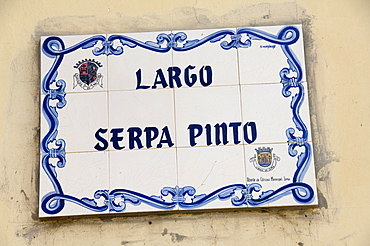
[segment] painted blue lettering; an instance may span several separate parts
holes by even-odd
[[[203,129],[201,125],[197,124],[191,124],[188,126],[189,134],[189,138],[190,144],[191,146],[195,146],[197,143],[195,142],[195,138],[199,137],[202,133]],[[195,130],[197,130],[197,132],[195,135]]]
[[[103,151],[108,148],[108,143],[106,139],[101,136],[100,133],[104,134],[105,133],[107,132],[107,129],[104,129],[100,128],[96,131],[95,136],[95,138],[103,144],[101,146],[98,142],[94,147],[95,149],[99,151]]]
[[[141,143],[140,137],[142,134],[142,130],[138,127],[131,127],[127,130],[129,134],[129,149],[134,149],[135,147],[135,141],[139,150],[140,149],[143,148],[142,141]]]
[[[174,66],[167,68],[168,76],[168,84],[161,68],[157,69],[153,85],[151,87],[147,85],[142,85],[142,72],[140,67],[136,72],[136,89],[150,89],[148,88],[156,89],[159,87],[164,88],[168,87],[172,88],[176,87],[180,89],[183,85],[180,77],[181,73],[181,68]],[[213,81],[213,75],[211,66],[207,65],[200,68],[199,73],[199,83],[204,87],[211,85]],[[197,68],[191,65],[189,65],[185,68],[183,82],[189,87],[191,87],[197,82],[198,76],[195,74],[190,74],[190,70]]]
[[[141,69],[140,69],[136,72],[137,84],[137,85],[136,89],[146,89],[150,88],[150,86],[142,85],[141,84],[142,80]]]
[[[170,88],[174,88],[173,80],[174,82],[174,79],[178,88],[182,87],[181,81],[179,77],[181,73],[181,69],[177,67],[170,67],[166,70],[168,71],[169,81],[169,86]]]
[[[118,128],[114,129],[111,129],[110,133],[112,133],[112,136],[110,140],[113,144],[113,146],[116,150],[120,150],[124,148],[124,146],[121,147],[118,142],[123,140],[123,137],[119,137],[118,134],[118,133],[122,133],[124,129],[122,128]]]
[[[243,128],[244,132],[244,140],[249,144],[253,143],[256,139],[257,137],[257,133],[256,126],[255,122],[247,122],[244,126]],[[248,128],[250,129],[250,133],[248,133]]]
[[[156,69],[156,75],[154,83],[155,84],[151,87],[154,89],[158,88],[157,87],[157,83],[158,84],[162,85],[162,88],[166,88],[168,85],[164,76],[162,69],[158,69],[157,71]]]
[[[146,146],[147,148],[151,148],[152,146],[152,141],[158,137],[159,133],[158,129],[155,127],[146,127],[144,130],[144,131],[146,134]]]
[[[163,144],[165,143],[170,147],[172,147],[174,144],[171,139],[169,130],[167,126],[165,126],[162,130],[162,134],[160,140],[160,141],[157,146],[157,148],[162,148]]]

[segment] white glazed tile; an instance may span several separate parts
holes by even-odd
[[[66,146],[66,152],[97,151],[94,147],[98,142],[95,136],[96,131],[101,128],[106,129],[108,126],[107,99],[107,92],[95,92],[93,93],[74,93],[66,94],[65,98],[67,102],[66,106],[58,111],[59,126],[58,127],[58,135],[57,139],[64,139]]]
[[[132,48],[126,45],[122,46],[120,39],[114,39],[113,44],[114,48],[123,47],[123,54],[119,55],[109,55],[108,60],[109,66],[108,70],[109,76],[109,90],[136,90],[138,86],[137,72],[141,69],[141,80],[140,87],[149,86],[148,90],[151,90],[157,75],[156,71],[160,69],[163,73],[166,82],[168,85],[168,74],[167,70],[172,64],[172,49],[165,52],[158,52],[145,48],[149,45],[158,48],[157,37],[161,34],[170,34],[170,32],[150,32],[148,33],[139,33],[117,34],[119,36],[126,42],[127,40],[131,40],[131,42],[139,42],[143,45],[138,45]],[[167,40],[159,46],[164,50],[167,46]],[[163,88],[162,84],[158,84],[156,90]],[[153,43],[143,44],[149,41]],[[115,37],[112,35],[108,35],[108,37]]]
[[[57,70],[57,75],[55,79],[56,81],[63,80],[66,86],[65,92],[88,92],[107,91],[107,59],[105,54],[100,55],[98,56],[94,55],[92,51],[97,48],[102,49],[102,41],[97,41],[96,45],[85,49],[79,48],[65,54]],[[91,86],[90,89],[84,89],[76,82],[79,80],[75,80],[75,76],[79,79],[79,71],[78,67],[82,64],[87,62],[94,63],[97,66],[93,66],[97,69],[97,75],[100,81],[95,86]],[[58,36],[64,44],[66,50],[95,36],[107,37],[105,35],[89,35],[67,36]],[[48,57],[41,51],[41,83],[45,76],[50,70],[55,59]],[[42,37],[41,42],[41,50],[44,43],[48,37]],[[55,89],[56,87],[54,82],[50,89]]]
[[[196,147],[203,146],[207,146],[206,129],[206,125],[210,124],[212,146],[216,145],[215,132],[215,125],[225,123],[227,126],[228,145],[233,145],[233,129],[228,125],[232,122],[241,122],[240,101],[240,94],[238,86],[225,86],[221,87],[195,88],[181,88],[175,90],[176,124],[177,146],[182,147],[190,147],[190,130],[188,129],[190,124],[194,124],[201,125],[202,129],[203,129],[201,135],[195,139]],[[224,145],[222,137],[220,145]],[[195,136],[198,131],[194,130]]]
[[[66,161],[64,168],[57,167],[55,158],[49,161],[55,168],[56,175],[64,194],[78,200],[85,198],[92,200],[96,202],[96,206],[104,208],[104,198],[102,197],[98,199],[94,198],[95,192],[99,190],[109,190],[108,161],[108,152],[97,152],[93,153],[68,153],[65,155]],[[69,200],[65,200],[65,206],[60,212],[54,215],[47,214],[40,209],[40,217],[60,216],[81,215],[109,213],[108,209],[101,209],[105,211],[93,211]],[[48,193],[54,191],[48,178],[43,169],[41,169],[40,182],[40,205],[43,197]]]
[[[251,39],[251,46],[246,48],[240,47],[238,49],[240,76],[240,84],[269,83],[278,83],[281,81],[280,72],[283,68],[289,68],[287,56],[284,53],[281,45],[272,43],[272,42],[261,39]],[[302,67],[302,77],[301,81],[306,81],[303,44],[302,25],[292,25],[297,28],[298,28],[300,36],[296,43],[288,45]],[[285,26],[270,26],[266,27],[249,28],[251,30],[259,30],[276,36]],[[290,71],[291,72],[288,77],[297,77],[297,73]],[[246,34],[242,34],[242,41],[245,42],[246,38]]]
[[[185,198],[186,199],[185,203],[192,204],[197,203],[196,198],[194,201],[194,196],[198,196],[203,194],[208,195],[218,190],[226,187],[230,185],[238,185],[242,187],[245,185],[243,149],[242,145],[237,146],[222,146],[191,148],[178,148],[178,167],[179,187],[182,188],[188,186],[194,187],[196,191],[193,196],[186,195]],[[231,200],[235,195],[240,198],[241,189],[236,189],[235,194],[221,201],[217,196],[222,192],[217,192],[216,199],[207,204],[206,202],[198,201],[198,206],[193,206],[183,207],[179,209],[186,209],[223,208],[236,208],[238,207],[233,205]]]
[[[163,130],[167,128],[171,139],[172,145],[171,147],[169,143],[163,143],[161,148],[175,147],[175,132],[174,115],[173,90],[139,90],[135,91],[109,91],[109,123],[110,129],[114,129],[123,128],[123,132],[117,135],[123,137],[119,147],[125,147],[123,150],[129,149],[129,136],[128,129],[134,127],[140,128],[142,132],[140,139],[144,149],[151,148],[156,148],[160,142]],[[153,134],[152,136],[154,139],[154,130],[145,132],[146,127],[154,127],[158,129],[158,135],[152,142],[152,147],[146,145],[147,133]],[[135,150],[139,147],[135,142]],[[114,149],[112,145],[110,145],[110,150]],[[167,139],[165,134],[163,140]]]
[[[211,82],[206,79],[207,77],[206,66],[210,66],[212,73],[212,84],[207,86],[234,85],[239,84],[238,77],[237,49],[231,48],[227,50],[221,47],[221,43],[225,42],[230,43],[232,34],[237,30],[234,28],[226,28],[224,29],[195,30],[181,31],[173,31],[175,36],[182,32],[187,36],[186,41],[180,42],[182,41],[177,42],[177,48],[179,49],[184,48],[186,49],[187,42],[199,40],[201,42],[210,35],[217,35],[213,37],[223,37],[218,35],[217,34],[221,31],[228,31],[226,36],[218,41],[211,43],[213,42],[208,41],[192,49],[184,51],[174,49],[173,54],[173,64],[181,69],[181,73],[180,77],[184,87],[190,87],[184,83],[185,80],[185,70],[190,64],[189,71],[189,75],[197,78],[192,86],[192,79],[189,79],[191,87],[201,87],[203,86],[200,81],[201,68],[204,66],[203,75],[204,73],[204,81],[205,85]]]
[[[302,132],[298,130],[293,121],[293,111],[291,107],[291,102],[294,95],[298,93],[298,88],[293,88],[290,90],[292,94],[288,97],[284,97],[282,93],[283,84],[259,84],[257,85],[242,85],[241,87],[243,118],[243,122],[255,122],[257,130],[257,137],[254,143],[283,143],[288,141],[286,134],[287,129],[292,128],[296,131],[292,134],[296,137],[303,137]],[[308,131],[308,141],[311,141],[311,132],[308,106],[307,83],[302,83],[305,91],[304,95],[304,99],[299,111],[299,114]]]
[[[298,151],[296,156],[291,156],[288,152],[288,144],[260,144],[262,145],[245,146],[246,172],[248,186],[256,183],[261,185],[261,189],[259,192],[253,191],[252,195],[254,199],[260,199],[263,193],[268,194],[268,192],[275,191],[284,186],[293,183],[295,173],[297,170],[298,157],[303,151],[307,153],[311,150],[306,151],[304,147],[297,147],[294,149]],[[308,165],[308,168],[306,173],[301,181],[311,186],[314,192],[314,199],[307,203],[298,203],[294,198],[291,191],[281,192],[274,196],[276,199],[264,203],[256,206],[262,207],[265,206],[292,206],[313,205],[317,204],[314,164],[313,157],[311,151],[311,159]],[[264,167],[258,164],[258,157],[257,150],[261,150],[261,148],[271,148],[270,152],[272,157],[271,165],[268,165]],[[310,146],[312,151],[312,143],[306,143]]]
[[[111,191],[123,189],[136,198],[143,198],[144,201],[150,201],[150,200],[142,197],[162,196],[162,199],[167,203],[173,203],[170,195],[166,196],[161,195],[161,190],[165,187],[169,187],[174,188],[177,183],[176,154],[176,149],[159,149],[141,150],[119,151],[110,151],[110,183]],[[167,206],[161,207],[150,206],[144,202],[136,205],[126,202],[126,208],[123,212],[155,211],[168,210]],[[136,196],[133,192],[141,194]],[[120,202],[118,197],[117,199],[116,203]],[[178,209],[175,205],[172,209]],[[160,204],[159,202],[154,204]]]

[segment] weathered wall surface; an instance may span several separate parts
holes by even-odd
[[[0,76],[0,219],[0,245],[243,245],[370,245],[370,213],[367,208],[370,201],[370,174],[368,164],[370,109],[370,82],[367,72],[370,61],[368,42],[370,38],[370,4],[368,0],[341,1],[335,0],[313,1],[307,0],[285,1],[281,0],[262,2],[256,0],[204,1],[122,1],[118,0],[104,1],[44,1],[0,0],[0,7]],[[69,218],[40,221],[37,216],[38,205],[40,78],[40,36],[51,35],[85,34],[188,29],[285,24],[302,23],[305,37],[306,62],[310,94],[310,103],[319,199],[319,206],[315,208],[296,209],[288,208],[251,209],[239,211],[142,215],[129,217]]]

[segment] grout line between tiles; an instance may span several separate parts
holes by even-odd
[[[292,83],[308,83],[307,81],[291,82],[266,82],[268,83],[263,82],[259,82],[244,84],[240,84],[240,80],[238,84],[222,85],[212,85],[212,88],[221,87],[240,86],[244,86],[263,85],[278,85]],[[95,93],[106,92],[104,91],[86,91],[74,92],[70,91],[72,92],[54,93],[40,93],[41,95],[54,94],[74,94],[91,93]],[[160,90],[179,89],[181,89],[179,88],[176,87],[172,88],[166,88],[146,89],[140,89],[139,91],[145,91]],[[139,90],[133,89],[111,89],[113,90],[108,90],[113,92],[126,91],[137,91]],[[198,86],[188,87],[180,87],[184,90],[186,89],[205,88],[202,86],[200,86],[196,85]]]
[[[193,147],[187,146],[183,146],[175,147],[173,148],[184,149],[207,148],[222,147],[243,146],[250,146],[267,145],[288,144],[287,142],[265,142],[261,143],[243,144],[235,144],[219,145],[215,145],[205,146],[205,145]],[[117,152],[138,151],[151,151],[165,149],[170,149],[173,147],[162,147],[164,148],[136,149],[113,150],[95,151],[78,151],[72,152],[74,151],[68,152],[60,152],[60,154],[70,154],[87,153],[91,153],[112,152]],[[294,143],[314,143],[311,141],[304,141],[300,142],[291,142],[291,144]],[[49,153],[40,153],[40,155],[47,155],[51,153]]]
[[[243,110],[242,95],[242,91],[240,73],[240,65],[239,54],[239,50],[237,46],[237,64],[238,80],[239,96],[240,108],[240,112],[241,122],[243,122]],[[247,184],[247,173],[246,158],[246,154],[245,147],[244,144],[242,149],[243,153],[243,165],[244,171],[243,175],[244,179],[244,183]],[[246,204],[247,207],[250,207],[248,206],[250,205]]]
[[[178,153],[178,149],[177,142],[178,144],[177,125],[177,119],[176,100],[176,93],[175,88],[172,88],[173,96],[173,103],[174,121],[175,140],[175,161],[176,179],[176,184],[178,187],[179,183],[179,162]],[[171,66],[174,66],[174,53],[172,49],[171,52]],[[179,207],[177,206],[176,206],[178,211]],[[171,32],[172,34],[172,31]]]
[[[110,100],[109,81],[109,56],[106,56],[106,62],[107,66],[106,71],[106,94],[107,112],[107,126],[109,130],[110,128],[110,109],[109,104]],[[111,154],[108,150],[107,155],[107,169],[108,183],[108,189],[110,192],[112,188],[111,185],[111,167],[110,154]],[[110,212],[112,211],[108,210],[108,214],[112,213]],[[106,34],[106,39],[108,38],[108,34]]]

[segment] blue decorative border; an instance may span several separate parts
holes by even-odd
[[[201,207],[217,199],[222,200],[230,200],[232,205],[237,206],[249,205],[256,206],[269,203],[291,194],[298,203],[305,204],[311,203],[314,198],[314,191],[310,185],[302,182],[311,160],[312,154],[311,144],[308,143],[308,130],[300,116],[299,111],[304,99],[304,87],[302,83],[302,66],[290,47],[299,40],[300,32],[295,26],[285,26],[276,35],[252,28],[239,28],[236,33],[232,30],[223,30],[215,32],[201,39],[187,40],[187,35],[183,32],[167,34],[159,34],[156,38],[156,42],[150,41],[145,42],[123,35],[112,35],[107,38],[101,34],[91,37],[70,47],[66,48],[61,38],[57,37],[49,37],[43,42],[42,47],[43,54],[55,60],[42,81],[42,91],[45,95],[42,106],[42,112],[49,125],[49,130],[42,139],[40,148],[43,153],[49,153],[42,156],[42,167],[54,187],[54,191],[43,196],[41,203],[41,207],[44,212],[51,215],[58,214],[65,207],[65,201],[69,201],[94,212],[112,211],[119,212],[125,211],[127,202],[137,206],[143,203],[162,210],[171,210],[177,206],[188,209]],[[275,190],[263,191],[257,199],[253,197],[253,192],[260,192],[262,187],[258,182],[249,185],[241,184],[235,184],[222,187],[208,194],[196,195],[196,189],[190,186],[180,187],[163,187],[160,196],[149,196],[128,189],[100,190],[96,191],[93,199],[87,198],[80,199],[64,193],[61,185],[57,177],[56,167],[50,162],[50,158],[58,158],[57,167],[62,168],[66,165],[65,144],[64,139],[57,139],[59,122],[58,117],[58,110],[66,106],[65,91],[66,83],[62,80],[56,80],[58,73],[58,69],[65,55],[80,49],[92,49],[92,53],[96,56],[103,55],[120,55],[124,53],[124,48],[131,48],[140,47],[155,52],[165,53],[171,50],[178,52],[194,49],[208,42],[213,43],[220,42],[221,49],[228,50],[234,48],[247,48],[251,46],[253,40],[264,40],[280,46],[287,59],[288,66],[280,71],[281,82],[283,86],[282,93],[283,97],[292,97],[291,106],[294,123],[297,129],[290,128],[285,131],[288,139],[288,152],[291,157],[297,157],[296,169],[292,183],[283,186]],[[96,199],[104,198],[104,205],[98,207]],[[292,95],[290,88],[298,88],[298,93]],[[302,132],[302,137],[296,137],[294,134],[296,130]],[[50,106],[50,100],[58,100],[56,106]],[[112,46],[114,40],[119,40],[120,45],[116,47]],[[304,151],[298,155],[297,146],[303,147]],[[171,202],[167,202],[163,199],[166,195],[171,197]],[[231,38],[230,42],[222,41],[227,35]],[[296,77],[287,77],[292,72],[296,72]],[[54,143],[57,148],[49,148],[49,143]],[[191,202],[186,202],[185,196],[191,197]],[[102,44],[101,48],[95,47],[98,42]],[[236,195],[236,191],[240,191],[240,195]],[[51,89],[52,84],[57,89]],[[247,38],[242,42],[243,36]],[[179,45],[180,41],[185,45]]]

